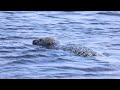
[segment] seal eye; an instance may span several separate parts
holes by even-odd
[[[39,39],[40,43],[42,40],[43,39]]]

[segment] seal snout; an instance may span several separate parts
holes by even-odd
[[[38,40],[37,42],[37,40],[33,40],[32,44],[35,45],[37,45]]]

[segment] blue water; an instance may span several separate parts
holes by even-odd
[[[50,11],[0,11],[0,79],[7,79],[64,79],[62,78],[71,79],[106,79],[110,78],[115,79],[120,79],[120,11],[78,11],[74,12]],[[69,52],[60,50],[48,49],[37,46],[32,45],[33,40],[44,36],[48,36],[55,37],[60,43],[65,45],[69,43],[76,44],[81,44],[87,47],[95,50],[101,53],[105,53],[108,55],[104,57],[89,58],[77,56]]]

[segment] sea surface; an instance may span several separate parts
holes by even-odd
[[[68,12],[60,11],[0,11],[0,79],[120,79],[120,11],[72,11]],[[77,56],[72,53],[63,50],[47,49],[43,47],[32,45],[32,41],[41,37],[45,37],[46,36],[50,36],[56,38],[60,43],[65,45],[70,43],[73,44],[81,44],[98,52],[105,54],[107,56],[101,57],[85,57]]]

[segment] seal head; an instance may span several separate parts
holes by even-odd
[[[33,40],[32,44],[35,45],[43,46],[47,48],[54,47],[58,45],[60,43],[58,41],[51,37],[42,37],[42,38],[35,40]]]

